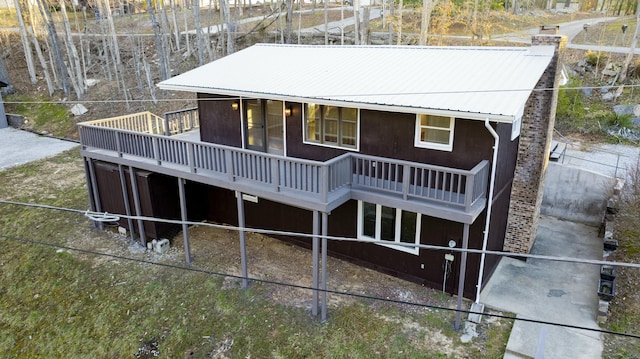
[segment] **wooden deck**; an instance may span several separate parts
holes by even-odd
[[[137,114],[138,125],[132,126],[133,121],[128,116],[79,124],[82,155],[88,158],[130,166],[244,193],[306,209],[329,212],[350,199],[361,200],[464,223],[472,223],[486,206],[486,192],[489,168],[488,161],[482,161],[470,170],[464,170],[352,153],[348,153],[324,162],[306,160],[202,142],[195,126],[187,126],[174,123],[188,117],[176,115],[177,120],[168,120],[150,116],[144,117]],[[165,135],[170,128],[180,130],[170,132],[171,136]],[[122,129],[118,125],[118,121],[123,122]]]

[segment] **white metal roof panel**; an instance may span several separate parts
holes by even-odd
[[[319,103],[407,112],[451,113],[461,117],[498,119],[505,122],[520,119],[526,101],[554,54],[554,46],[516,47],[428,47],[406,46],[323,46],[258,44],[157,84],[163,89]]]

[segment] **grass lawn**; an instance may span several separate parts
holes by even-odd
[[[247,289],[239,289],[238,280],[129,260],[125,257],[183,267],[181,253],[165,257],[142,251],[127,239],[110,230],[98,231],[80,214],[0,204],[0,316],[0,352],[6,358],[112,358],[127,357],[150,358],[157,354],[163,358],[223,358],[227,357],[278,358],[361,358],[382,357],[415,358],[502,357],[512,323],[507,320],[489,320],[482,324],[481,337],[468,344],[459,341],[460,334],[452,330],[453,312],[424,308],[408,308],[392,304],[376,304],[361,298],[329,305],[329,321],[323,324],[309,315],[307,308],[283,304],[269,296],[273,285],[255,282]],[[17,167],[0,173],[0,199],[33,202],[84,210],[88,208],[82,160],[76,148],[53,158]],[[102,256],[34,243],[30,240],[113,254],[120,257]],[[453,297],[433,295],[445,305],[456,302]]]

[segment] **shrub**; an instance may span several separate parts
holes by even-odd
[[[607,55],[601,52],[596,52],[589,50],[588,50],[585,55],[586,62],[590,65],[592,66],[596,66],[601,63],[605,62],[607,58]]]
[[[558,100],[556,112],[556,118],[558,129],[573,131],[579,129],[580,125],[583,121],[586,114],[586,111],[584,107],[584,97],[580,89],[583,85],[579,79],[575,78],[570,78],[568,83],[560,89],[558,96]]]
[[[603,125],[610,127],[629,128],[633,128],[632,116],[628,114],[623,114],[619,115],[614,112],[611,112],[603,118]]]

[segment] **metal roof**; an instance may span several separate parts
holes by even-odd
[[[322,46],[258,44],[159,83],[161,89],[327,104],[401,112],[422,112],[476,119],[487,119],[510,122],[521,118],[525,103],[554,55],[554,46],[514,47],[429,47],[407,46]]]

